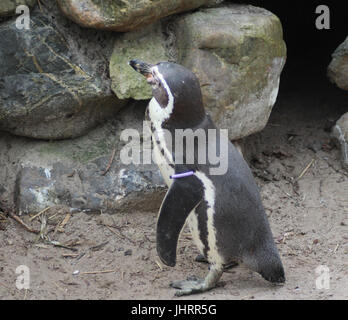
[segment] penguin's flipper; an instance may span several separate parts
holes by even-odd
[[[181,231],[190,212],[200,203],[203,198],[203,188],[198,179],[195,176],[185,177],[186,178],[175,179],[168,191],[162,203],[159,213],[157,224],[157,251],[162,262],[169,266],[175,266],[176,260],[176,251],[178,239]]]

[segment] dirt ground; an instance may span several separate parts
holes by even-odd
[[[263,201],[285,269],[287,280],[284,286],[276,287],[271,285],[257,274],[239,266],[224,273],[217,288],[206,293],[190,296],[189,299],[348,299],[347,231],[348,199],[348,173],[343,171],[339,160],[340,152],[330,139],[329,129],[348,107],[344,103],[347,94],[332,88],[324,92],[319,88],[313,88],[309,93],[301,85],[295,86],[280,95],[267,126],[263,131],[244,140],[244,149],[260,187]],[[157,213],[99,214],[75,213],[67,220],[67,210],[60,206],[49,210],[29,222],[29,216],[20,217],[33,229],[40,230],[43,221],[47,222],[48,236],[65,247],[47,243],[4,214],[0,215],[0,299],[187,299],[174,297],[174,289],[169,287],[170,281],[183,279],[191,275],[205,276],[209,266],[194,261],[197,251],[186,228],[183,233],[179,245],[177,264],[174,268],[159,266],[155,248],[155,226]],[[19,290],[16,286],[16,268],[22,264],[30,268],[30,288]],[[329,267],[329,288],[321,288],[316,271],[319,266]]]

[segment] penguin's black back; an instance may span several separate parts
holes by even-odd
[[[220,250],[220,254],[224,257],[242,262],[252,269],[260,273],[263,277],[272,282],[284,282],[284,270],[276,247],[274,241],[267,217],[262,204],[258,188],[253,177],[250,169],[236,148],[230,142],[229,149],[229,164],[228,171],[225,175],[219,176],[209,176],[215,187],[215,193],[216,197],[215,204],[214,224],[216,229],[217,246]]]
[[[232,143],[228,140],[228,164],[227,173],[220,175],[211,175],[209,170],[211,167],[207,158],[207,164],[198,164],[196,151],[194,165],[187,165],[185,170],[193,170],[203,172],[212,182],[215,188],[214,223],[218,253],[227,264],[232,261],[240,261],[253,270],[258,272],[267,280],[280,283],[285,281],[284,271],[261,200],[259,190],[249,167],[244,159]],[[207,204],[203,201],[196,209],[201,239],[205,247],[205,255],[209,249],[208,241],[207,212]],[[193,128],[193,132],[198,128],[206,131],[208,137],[208,129],[216,129],[209,116],[205,116],[204,122]],[[217,129],[217,142],[220,142],[219,130]],[[221,146],[217,143],[217,155]],[[198,147],[195,144],[195,151]]]

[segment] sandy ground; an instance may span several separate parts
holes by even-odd
[[[328,130],[344,111],[343,95],[333,102],[328,94],[318,95],[319,88],[299,98],[290,90],[281,95],[265,130],[245,140],[244,148],[256,178],[286,272],[287,281],[282,287],[274,287],[257,274],[239,266],[224,273],[217,288],[206,293],[190,296],[191,299],[348,299],[347,231],[348,199],[348,173],[343,171],[339,162],[340,152],[331,141]],[[179,245],[177,265],[173,268],[159,266],[155,248],[155,234],[156,212],[106,215],[100,214],[74,213],[67,222],[67,210],[62,207],[48,209],[42,216],[29,221],[29,216],[20,217],[35,230],[40,230],[42,220],[46,220],[49,238],[67,247],[61,247],[49,244],[23,228],[19,223],[8,217],[0,215],[0,299],[187,299],[174,297],[174,289],[169,287],[170,281],[183,279],[191,275],[205,276],[209,266],[193,261],[198,252],[187,229],[183,232]],[[16,268],[22,264],[30,268],[30,288],[19,290],[16,286]],[[315,270],[320,266],[326,266],[329,270],[329,289],[317,287],[319,274]],[[56,228],[61,222],[66,223],[64,227]]]

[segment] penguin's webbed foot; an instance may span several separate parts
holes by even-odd
[[[170,284],[171,287],[181,290],[176,291],[175,294],[176,296],[180,296],[193,294],[198,293],[205,291],[207,291],[203,289],[205,288],[204,281],[206,279],[200,278],[193,276],[187,278],[187,280],[185,280],[175,281]]]
[[[208,275],[204,279],[193,276],[186,279],[188,280],[175,281],[170,284],[170,286],[179,290],[175,292],[175,296],[180,296],[193,294],[200,293],[207,291],[215,287],[223,272],[222,268],[218,268],[211,266]]]

